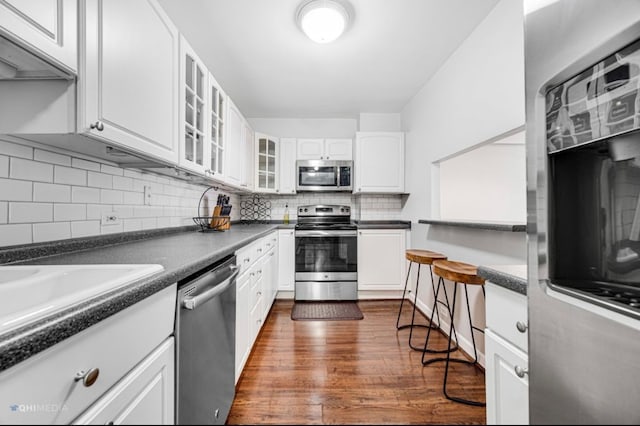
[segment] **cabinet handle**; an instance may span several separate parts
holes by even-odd
[[[277,188],[275,192],[279,192],[279,188],[278,190]]]
[[[250,262],[250,258],[245,258],[244,261],[246,263]]]
[[[262,251],[262,248],[258,248],[257,251],[259,253],[263,252]]]
[[[258,296],[261,296],[262,294],[261,290],[260,292],[259,290],[257,293]]]
[[[95,129],[99,131],[103,131],[104,129],[104,124],[100,121],[98,121],[94,123],[89,124],[91,129]]]
[[[74,382],[82,381],[82,382],[85,387],[89,387],[93,385],[97,381],[99,374],[99,368],[93,368],[86,371],[83,370],[77,373],[74,379]]]
[[[329,157],[328,155],[326,158],[327,160],[331,158]]]
[[[521,367],[516,365],[514,368],[515,374],[520,378],[524,378],[524,376],[528,374],[528,369],[524,368]]]
[[[262,270],[261,269],[257,271],[259,273],[257,274],[262,274]]]
[[[517,321],[516,326],[517,330],[522,333],[524,333],[526,332],[528,327],[527,326],[524,322],[520,321]]]
[[[274,256],[275,252],[272,252],[270,255],[271,257]]]
[[[271,243],[266,243],[266,246],[271,246]]]

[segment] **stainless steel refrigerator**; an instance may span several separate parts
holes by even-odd
[[[527,168],[528,244],[529,367],[530,424],[640,424],[640,0],[524,0]]]

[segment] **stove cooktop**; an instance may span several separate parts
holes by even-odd
[[[295,225],[295,229],[302,230],[354,230],[358,228],[355,224],[347,223],[299,223]]]

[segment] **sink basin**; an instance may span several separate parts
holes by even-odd
[[[156,273],[163,270],[162,265],[150,264],[120,264],[116,265],[30,265],[0,266],[0,333],[18,327],[75,304],[128,284],[136,280]]]

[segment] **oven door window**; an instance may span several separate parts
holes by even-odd
[[[300,186],[329,186],[334,187],[338,185],[336,167],[327,166],[321,167],[305,166],[303,167],[299,167],[298,172],[298,178]]]
[[[357,236],[324,236],[302,237],[295,236],[295,241],[296,249],[295,253],[296,263],[295,270],[297,273],[302,272],[314,273],[349,272],[357,272]]]

